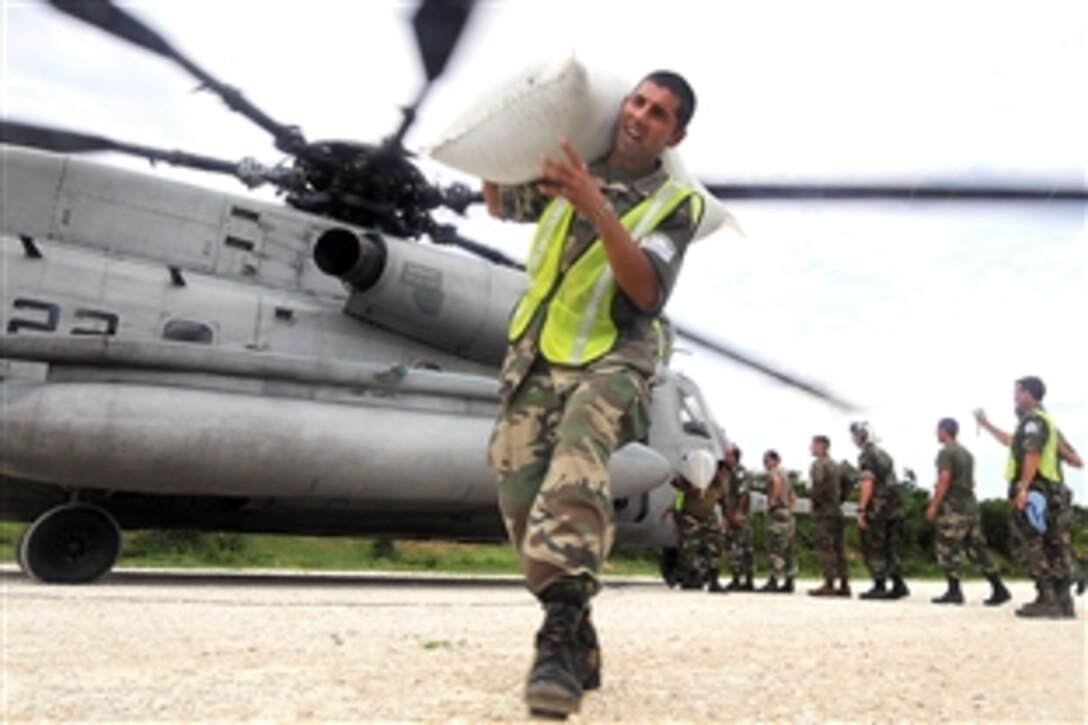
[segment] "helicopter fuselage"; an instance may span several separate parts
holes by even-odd
[[[1,147],[7,172],[2,230],[4,335],[0,339],[4,444],[0,464],[4,517],[30,521],[64,501],[90,502],[110,513],[122,528],[168,527],[331,534],[366,533],[479,540],[501,539],[494,480],[485,463],[486,442],[497,408],[496,369],[505,345],[505,316],[525,284],[521,273],[432,246],[386,237],[291,209],[72,158]],[[670,546],[674,533],[659,515],[673,501],[668,479],[681,455],[694,444],[719,450],[721,437],[694,383],[663,366],[655,389],[651,440],[621,449],[612,462],[620,546]],[[381,245],[380,267],[363,290],[321,273],[310,260],[317,241],[332,230]]]

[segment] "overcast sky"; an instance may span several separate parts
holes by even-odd
[[[705,180],[786,182],[800,180],[909,182],[922,179],[1084,185],[1088,160],[1088,4],[1032,2],[721,3],[717,2],[523,2],[481,2],[449,70],[427,102],[408,145],[423,145],[497,76],[548,53],[572,47],[586,62],[634,78],[656,67],[684,72],[699,93],[699,110],[681,149],[687,166]],[[1012,380],[1037,373],[1050,385],[1049,407],[1080,451],[1087,449],[1085,372],[1086,241],[1084,204],[748,203],[731,205],[747,235],[716,234],[692,248],[668,312],[677,321],[806,376],[861,404],[899,466],[911,467],[931,486],[937,419],[948,414],[959,418],[979,462],[978,484],[983,497],[1002,496],[1002,450],[990,440],[977,438],[969,411],[983,405],[997,423],[1012,427]],[[411,101],[423,80],[406,21],[411,3],[146,0],[126,5],[217,77],[233,84],[278,121],[300,124],[308,138],[380,139],[396,126],[398,105]],[[278,160],[267,136],[206,93],[193,93],[194,81],[170,63],[70,20],[36,2],[3,0],[2,111],[7,116],[224,157]],[[829,434],[836,458],[856,456],[845,429],[852,417],[689,345],[675,360],[703,386],[720,421],[757,466],[760,451],[776,447],[788,468],[808,470],[807,442],[814,432]],[[476,212],[462,231],[522,256],[531,229],[491,222]],[[230,180],[162,170],[188,181],[239,192]],[[444,180],[462,179],[455,171],[427,167]],[[1070,476],[1084,503],[1084,474]]]

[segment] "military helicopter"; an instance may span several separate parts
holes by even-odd
[[[292,162],[273,166],[145,147],[105,137],[4,120],[0,126],[5,195],[0,219],[4,321],[0,344],[0,419],[4,421],[0,501],[3,518],[31,522],[16,551],[21,569],[43,582],[91,582],[109,571],[119,555],[121,529],[168,528],[496,540],[504,537],[483,452],[497,403],[496,369],[505,346],[506,315],[525,285],[516,261],[435,221],[435,209],[463,210],[478,199],[467,187],[431,184],[402,144],[432,83],[442,74],[474,3],[423,0],[412,19],[427,81],[395,131],[380,144],[307,140],[299,128],[278,122],[192,61],[141,21],[105,0],[50,0],[54,8],[175,62],[233,109],[266,131]],[[697,445],[720,453],[725,435],[694,381],[662,364],[654,391],[650,440],[625,447],[612,460],[618,546],[668,548],[674,535],[659,516],[673,501],[668,480],[684,452]],[[707,186],[714,194],[733,198],[1055,197],[1061,190]],[[286,205],[214,191],[84,160],[79,153],[113,152],[235,177],[247,186],[272,185]],[[824,389],[717,342],[679,329],[694,342],[840,406],[848,405]]]

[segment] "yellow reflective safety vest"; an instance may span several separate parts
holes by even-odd
[[[546,305],[546,315],[540,337],[540,352],[550,363],[576,366],[587,364],[607,354],[614,346],[619,333],[612,318],[612,304],[618,289],[601,239],[594,240],[564,274],[559,271],[575,209],[565,199],[558,197],[547,206],[539,219],[527,266],[531,284],[517,304],[508,329],[508,341],[516,341],[527,330],[540,307]],[[700,205],[702,200],[690,189],[667,179],[656,191],[625,214],[619,221],[636,243],[649,234],[687,198]]]
[[[1057,482],[1061,480],[1061,476],[1058,463],[1058,447],[1059,439],[1058,430],[1054,421],[1047,411],[1041,408],[1035,408],[1026,415],[1037,416],[1043,419],[1047,425],[1047,437],[1041,453],[1038,469],[1038,475],[1050,482]],[[1010,441],[1008,458],[1005,471],[1006,481],[1013,482],[1017,477],[1020,470],[1020,462],[1013,445],[1015,441],[1015,431],[1014,438]]]

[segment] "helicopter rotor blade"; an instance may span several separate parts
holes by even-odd
[[[503,253],[493,248],[466,238],[458,234],[452,244],[458,247],[496,264],[516,269],[523,270],[524,266]]]
[[[415,36],[424,66],[427,83],[431,83],[442,74],[463,31],[475,3],[474,0],[423,0],[413,17],[412,24]]]
[[[152,162],[160,162],[207,171],[237,175],[238,163],[176,150],[165,150],[117,141],[106,137],[5,120],[0,120],[0,143],[21,146],[62,153],[72,153],[102,151],[116,152],[144,158]]]
[[[428,233],[434,244],[454,246],[462,249],[474,255],[496,264],[516,269],[523,270],[524,266],[500,251],[489,246],[472,240],[462,236],[458,233],[453,225],[445,224],[435,224]]]
[[[1088,201],[1088,190],[1075,188],[1054,186],[959,185],[943,183],[909,185],[873,184],[840,185],[834,184],[791,184],[709,183],[704,185],[710,193],[719,198],[733,200],[832,200],[851,201],[886,200],[998,201]]]
[[[677,334],[709,350],[744,366],[754,370],[815,397],[845,412],[860,412],[859,407],[817,384],[800,378],[759,360],[747,353],[741,351],[734,347],[712,339],[691,329],[673,324]]]
[[[298,127],[279,124],[251,103],[236,89],[222,83],[174,48],[160,35],[136,18],[107,0],[47,0],[58,10],[145,49],[176,62],[208,88],[220,96],[229,108],[245,116],[267,131],[274,137],[277,148],[288,153],[296,153],[305,146],[305,141]]]
[[[400,127],[387,142],[391,146],[400,147],[407,132],[416,119],[417,113],[432,84],[443,72],[462,34],[476,0],[423,0],[414,14],[411,22],[416,42],[424,66],[425,83],[411,106],[402,109],[403,117]]]

